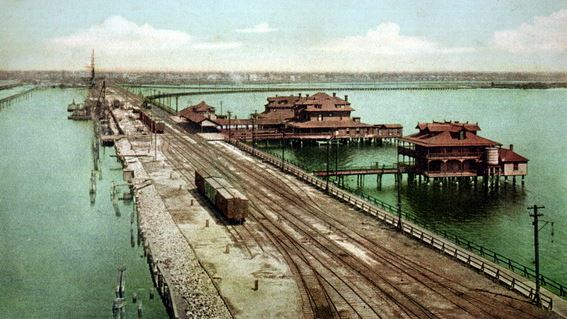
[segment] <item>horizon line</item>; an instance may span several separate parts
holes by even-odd
[[[450,70],[431,70],[421,71],[417,70],[413,71],[406,70],[402,71],[320,71],[287,71],[275,70],[271,71],[263,70],[236,70],[232,71],[228,70],[152,70],[148,69],[144,70],[122,69],[98,69],[95,71],[103,73],[265,73],[288,74],[292,73],[313,74],[327,74],[331,73],[338,74],[407,74],[430,73],[444,73],[451,74],[466,73],[479,74],[484,73],[501,74],[505,73],[526,74],[563,74],[567,75],[567,70],[561,71],[501,71],[503,70],[491,71],[467,70],[468,71]],[[69,69],[0,69],[0,72],[90,72],[89,70]]]

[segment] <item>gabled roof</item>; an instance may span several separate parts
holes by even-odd
[[[291,119],[294,117],[294,111],[291,109],[279,109],[281,110],[273,111],[267,111],[259,114],[258,116],[258,120],[261,121],[266,121],[264,120],[273,121],[278,121],[282,122],[286,120]]]
[[[304,107],[306,111],[352,111],[355,110],[351,107],[349,102],[335,96],[331,96],[323,92],[319,92],[313,95],[300,98],[296,103],[296,108],[300,108]]]
[[[188,112],[187,114],[181,115],[185,118],[191,122],[198,124],[199,124],[205,120],[209,120],[210,121],[218,124],[216,120],[204,115],[202,113]]]
[[[179,112],[179,115],[182,116],[185,114],[190,112],[197,113],[215,112],[215,108],[209,105],[206,102],[202,101],[200,103],[188,107]]]
[[[267,98],[268,102],[265,106],[267,107],[265,108],[293,108],[295,104],[300,98],[301,97],[292,95],[290,96],[281,96],[269,97]]]
[[[492,147],[500,144],[494,141],[476,135],[476,131],[480,130],[477,124],[459,123],[437,123],[426,123],[418,124],[417,128],[423,127],[418,133],[404,137],[402,140],[418,145],[428,147],[461,146],[471,146]]]
[[[418,123],[416,127],[418,129],[421,131],[438,132],[450,131],[451,132],[458,132],[463,130],[472,132],[476,132],[481,130],[478,124],[468,123],[469,122],[463,123],[457,121],[453,121],[437,122],[435,121],[431,123]]]
[[[491,147],[501,144],[477,135],[471,132],[465,131],[463,140],[453,136],[450,131],[444,131],[439,133],[433,133],[423,134],[422,132],[407,136],[401,139],[407,142],[427,147],[446,146],[482,146]]]
[[[499,157],[501,162],[504,163],[526,163],[529,161],[526,158],[509,149],[500,148],[499,151]]]
[[[187,119],[192,122],[196,123],[200,123],[205,119],[210,119],[211,115],[215,113],[215,108],[207,104],[202,100],[201,102],[197,104],[184,109],[178,113],[179,116]]]

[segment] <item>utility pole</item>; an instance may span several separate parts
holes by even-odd
[[[534,231],[534,249],[536,281],[536,290],[534,298],[537,306],[541,308],[540,284],[540,272],[539,249],[539,217],[543,216],[543,213],[538,213],[538,209],[544,209],[546,206],[540,206],[534,205],[528,208],[528,210],[533,210],[533,213],[528,215],[534,219],[532,223]]]
[[[329,172],[330,148],[330,144],[332,140],[332,138],[330,138],[327,140],[326,147],[326,184],[325,189],[327,193],[329,190],[329,178],[330,170]]]
[[[284,128],[282,130],[282,136],[281,143],[282,151],[281,168],[282,172],[284,171],[285,159],[285,125]]]
[[[257,111],[256,109],[253,115],[253,119],[252,142],[252,146],[255,153],[256,143],[256,135],[257,117]]]
[[[337,183],[338,181],[337,182],[338,177],[338,163],[339,145],[339,140],[335,140],[335,179]]]
[[[228,131],[229,139],[229,143],[231,139],[231,116],[232,112],[231,111],[227,111],[228,116],[228,120],[229,132]]]
[[[398,220],[397,227],[399,231],[403,231],[402,222],[402,211],[401,204],[402,206],[401,199],[401,175],[399,159],[399,155],[398,154],[397,170],[396,174],[397,188],[397,210]]]
[[[155,145],[154,150],[154,161],[157,161],[157,129],[156,131],[154,127],[154,147]]]
[[[177,96],[175,97],[176,101],[176,116],[178,113],[178,104],[179,96]]]

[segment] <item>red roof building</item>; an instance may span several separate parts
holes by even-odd
[[[455,122],[433,122],[431,123],[419,123],[416,127],[420,132],[399,139],[403,145],[398,147],[398,155],[410,157],[410,163],[417,174],[424,175],[428,177],[445,177],[497,175],[504,176],[527,174],[527,160],[510,149],[501,148],[501,144],[477,135],[480,128],[478,124]]]
[[[184,109],[178,113],[179,116],[185,118],[189,122],[190,126],[200,129],[202,131],[213,131],[217,130],[218,123],[217,122],[217,117],[215,112],[215,108],[209,105],[203,101],[197,104]]]
[[[402,126],[398,124],[381,124],[373,125],[362,123],[358,117],[351,117],[352,108],[347,96],[342,99],[338,97],[333,92],[332,96],[325,93],[320,92],[310,96],[295,95],[268,97],[264,112],[255,115],[250,119],[230,119],[217,117],[214,112],[214,108],[203,102],[180,111],[179,115],[187,119],[191,125],[210,128],[223,132],[230,132],[231,136],[235,138],[250,140],[254,138],[263,139],[279,139],[284,131],[288,139],[309,139],[313,140],[330,138],[349,139],[372,139],[395,138],[402,136]]]
[[[346,94],[344,99],[338,98],[334,92],[332,96],[325,93],[320,92],[310,96],[301,97],[295,102],[294,109],[294,117],[287,124],[294,134],[301,135],[315,139],[319,137],[352,138],[373,139],[377,138],[400,137],[402,130],[401,125],[395,125],[395,127],[386,127],[382,125],[373,125],[362,123],[358,117],[350,117],[353,110]]]

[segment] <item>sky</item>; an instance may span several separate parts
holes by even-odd
[[[567,0],[516,1],[508,0],[357,0],[291,0],[287,1],[265,0],[167,1],[133,0],[0,0],[0,70],[83,70],[90,60],[91,50],[95,50],[97,64],[100,69],[124,71],[280,71],[303,72],[399,72],[428,71],[567,72]]]

